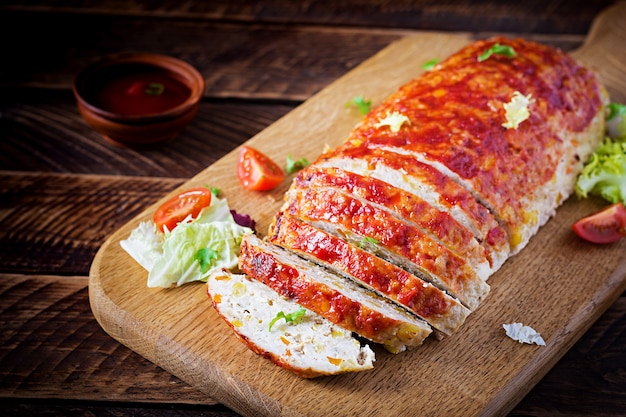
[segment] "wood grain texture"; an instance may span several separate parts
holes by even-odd
[[[0,69],[0,86],[23,86],[69,89],[76,74],[87,65],[105,55],[127,51],[147,51],[171,55],[189,62],[203,74],[206,83],[205,96],[210,97],[274,100],[305,100],[388,44],[420,29],[419,25],[404,29],[373,29],[366,26],[333,28],[295,25],[253,25],[246,21],[229,23],[190,19],[170,20],[160,26],[159,20],[138,16],[99,14],[80,9],[75,12],[60,12],[56,10],[38,13],[11,10],[0,12],[0,36],[7,39],[18,38],[21,42],[4,44],[2,50],[4,61]],[[585,38],[581,35],[556,35],[530,34],[523,30],[523,36],[556,45],[570,51]],[[66,31],[57,30],[59,26],[67,27]]]
[[[0,165],[0,248],[13,250],[21,261],[4,256],[0,261],[0,280],[25,272],[23,287],[40,289],[46,300],[30,293],[30,299],[19,298],[21,306],[8,308],[6,301],[15,299],[0,292],[0,339],[4,342],[8,336],[15,349],[36,347],[37,356],[24,357],[18,365],[0,358],[0,411],[6,416],[127,416],[134,415],[234,417],[240,415],[193,389],[167,372],[109,338],[98,326],[88,310],[87,288],[74,290],[65,281],[86,280],[85,272],[102,239],[128,219],[111,207],[134,206],[134,215],[256,133],[393,40],[422,29],[472,31],[471,37],[482,37],[493,31],[515,33],[572,51],[580,45],[595,13],[610,2],[530,2],[483,0],[381,2],[377,0],[292,2],[237,0],[222,2],[141,1],[6,0],[0,3],[0,32],[5,40],[0,47]],[[101,54],[122,48],[152,49],[193,59],[202,71],[212,77],[203,102],[206,112],[180,136],[185,146],[140,152],[103,148],[96,135],[78,118],[68,87],[76,70]],[[622,416],[626,405],[626,382],[624,340],[626,317],[623,295],[515,408],[511,416]],[[41,204],[53,201],[46,214],[55,219],[70,219],[88,212],[87,206],[60,201],[65,192],[76,188],[70,179],[81,181],[87,176],[92,187],[80,187],[81,192],[94,194],[81,200],[98,208],[101,218],[88,214],[97,225],[106,225],[108,232],[85,228],[83,220],[67,227],[53,226],[56,237],[33,238],[42,232]],[[73,361],[72,378],[66,378],[67,366],[41,368],[39,357],[57,361],[59,348]],[[32,174],[43,176],[34,184],[55,188],[54,197],[36,187],[23,187],[15,184],[30,184]],[[113,351],[100,372],[101,345]],[[131,194],[109,193],[106,188],[135,190]],[[65,261],[62,273],[55,270],[59,256]],[[614,57],[620,48],[603,52],[604,57]],[[19,209],[22,226],[13,224]],[[612,80],[623,81],[624,68]],[[3,371],[20,368],[14,376]],[[67,253],[54,247],[60,241]],[[38,275],[48,271],[57,275]]]
[[[91,314],[87,292],[87,277],[5,275],[1,275],[0,282],[14,284],[3,286],[0,292],[0,326],[3,330],[1,346],[7,346],[0,357],[0,398],[19,398],[24,400],[1,401],[0,406],[11,415],[33,415],[45,411],[51,415],[112,415],[114,409],[120,415],[141,414],[140,406],[115,408],[111,401],[175,403],[180,405],[182,414],[207,415],[207,408],[189,408],[181,404],[206,404],[214,401],[112,339],[104,333]],[[552,416],[558,413],[576,415],[576,410],[588,410],[588,416],[598,412],[596,398],[606,398],[605,415],[620,416],[619,404],[626,405],[626,382],[623,368],[615,365],[626,363],[623,338],[626,321],[626,298],[622,297],[607,312],[564,357],[558,364],[559,373],[550,372],[513,411],[512,415]],[[80,188],[108,202],[106,189],[126,189],[126,204],[136,206],[139,212],[161,196],[159,189],[178,186],[181,180],[166,180],[136,177],[96,177]],[[0,192],[29,214],[28,205],[40,206],[51,200],[45,193],[30,195],[25,186],[35,184],[43,190],[53,189],[57,199],[76,187],[75,182],[81,180],[74,175],[38,174],[30,182],[16,174],[2,177],[0,183],[9,185]],[[20,351],[27,352],[36,344],[37,354],[46,363],[60,349],[68,354],[73,348],[79,351],[71,354],[75,364],[74,377],[68,379],[62,368],[48,369],[44,375],[39,362],[25,356],[16,368],[13,360]],[[58,212],[81,213],[82,205],[52,203],[47,212],[53,219],[59,216]],[[24,253],[48,253],[50,241],[20,242]],[[115,210],[104,209],[100,214],[104,223],[122,225],[127,219],[119,217]],[[58,229],[56,233],[66,233],[63,237],[67,247],[79,247],[87,238]],[[54,270],[55,257],[45,256],[38,259],[42,270]],[[26,236],[35,235],[40,226],[34,221],[25,221],[27,230],[17,233]],[[73,263],[77,270],[88,270],[92,258],[90,254]],[[103,238],[98,230],[92,230],[97,236],[87,239],[94,242],[91,250],[94,254]],[[77,401],[108,401],[103,406],[65,401],[68,396]],[[109,359],[100,364],[89,358],[103,356],[104,345]],[[0,247],[9,248],[16,243],[0,239]],[[55,333],[55,329],[65,329],[71,340]],[[3,257],[0,262],[4,269],[14,261]],[[8,230],[10,223],[0,221],[0,230]],[[17,352],[8,355],[9,348]],[[103,366],[108,367],[106,372],[99,369]]]
[[[0,351],[0,405],[4,415],[87,415],[100,416],[123,415],[150,415],[159,409],[159,415],[168,416],[186,415],[232,417],[239,415],[217,405],[208,397],[115,341],[105,334],[91,314],[87,294],[88,277],[29,276],[4,274],[0,278],[0,325],[2,329]],[[550,371],[509,415],[514,416],[597,415],[619,416],[626,405],[626,375],[620,365],[626,363],[626,353],[623,349],[626,325],[626,299],[622,297],[610,308],[558,363],[559,372]],[[59,363],[59,351],[71,358],[72,368],[68,377],[68,360]],[[612,359],[609,363],[601,360],[608,356]],[[156,405],[144,409],[149,402]],[[600,405],[604,412],[598,415]]]
[[[613,7],[606,10],[592,26],[584,44],[573,53],[574,57],[584,64],[596,70],[607,89],[613,102],[626,103],[626,67],[626,49],[622,46],[626,37],[626,28],[621,11],[626,8],[626,3],[622,1]]]
[[[0,176],[0,194],[2,201],[0,209],[0,263],[3,272],[44,274],[87,275],[91,263],[99,247],[109,235],[146,208],[165,192],[169,191],[183,183],[182,179],[87,176],[36,173],[30,174],[2,172]]]
[[[626,340],[626,331],[620,329],[619,323],[626,321],[626,297],[621,297],[566,354],[558,363],[559,371],[551,370],[516,407],[511,413],[510,417],[523,416],[561,416],[565,415],[576,416],[592,415],[605,416],[621,416],[626,408]],[[606,362],[599,359],[606,358]]]
[[[356,28],[333,31],[316,28],[284,26],[258,26],[246,24],[232,24],[180,19],[160,25],[147,18],[122,17],[96,14],[50,13],[37,14],[8,11],[0,14],[0,37],[21,39],[20,43],[8,43],[3,46],[5,60],[0,68],[0,85],[27,86],[69,89],[75,76],[82,68],[108,54],[131,51],[145,51],[170,55],[185,60],[198,69],[206,81],[205,95],[213,97],[295,100],[304,100],[406,32],[382,32]],[[31,29],[36,28],[38,36],[32,36]],[[56,30],[60,25],[69,29],[64,31]]]
[[[2,332],[0,339],[0,398],[58,398],[61,392],[65,399],[80,400],[154,402],[216,404],[210,398],[126,348],[107,336],[91,314],[87,295],[88,278],[84,277],[31,276],[2,274],[0,278],[0,321]]]
[[[205,406],[170,404],[147,405],[143,403],[113,403],[92,401],[88,402],[80,401],[66,401],[62,403],[44,400],[31,400],[26,402],[14,401],[0,401],[4,417],[31,416],[62,417],[121,417],[125,416],[140,417],[191,417],[239,417],[239,415],[222,405]]]
[[[196,117],[179,135],[176,140],[164,146],[152,149],[135,150],[109,146],[80,116],[71,93],[57,90],[11,90],[0,97],[0,166],[7,171],[35,171],[82,174],[120,175],[183,178],[188,179],[279,118],[292,109],[292,105],[276,104],[269,106],[263,103],[245,102],[203,102]]]
[[[439,1],[435,0],[401,1],[358,0],[329,2],[321,0],[303,1],[264,1],[232,0],[226,3],[218,2],[178,2],[170,0],[121,2],[110,0],[91,1],[87,5],[70,0],[47,1],[37,0],[24,1],[6,0],[3,3],[7,9],[49,12],[59,10],[76,13],[84,12],[86,7],[96,14],[118,14],[161,17],[196,18],[250,22],[354,26],[377,28],[437,29],[451,31],[483,31],[486,27],[501,32],[586,33],[591,22],[598,12],[614,2],[609,0],[554,2],[535,0],[526,1],[522,4],[514,0],[471,0]]]
[[[436,415],[442,407],[456,415],[502,415],[507,413],[541,378],[626,288],[625,242],[609,247],[591,247],[575,238],[568,227],[573,221],[600,206],[598,201],[577,202],[569,200],[523,251],[507,263],[492,279],[492,292],[487,301],[454,337],[439,343],[433,342],[400,358],[379,352],[377,366],[372,372],[313,381],[301,381],[251,354],[231,336],[210,308],[201,284],[167,291],[145,289],[145,273],[119,249],[119,240],[127,235],[138,219],[119,230],[103,247],[96,258],[91,271],[90,300],[97,319],[110,334],[133,349],[244,415],[275,415],[326,414],[330,411],[318,405],[332,397],[333,412],[341,414],[382,413],[401,415],[409,408],[420,409],[424,415]],[[277,159],[286,156],[284,146],[276,137],[299,144],[305,156],[315,157],[320,145],[309,139],[320,136],[332,147],[341,142],[354,122],[347,113],[328,110],[343,97],[351,97],[357,91],[379,101],[415,72],[406,72],[406,66],[415,68],[432,56],[432,50],[446,56],[468,41],[464,36],[431,36],[407,38],[393,44],[250,140]],[[208,178],[223,178],[223,191],[237,210],[254,214],[262,231],[279,204],[283,188],[264,196],[237,192],[236,180],[225,175],[234,164],[235,154],[231,153],[184,184],[192,187]],[[501,323],[521,320],[539,329],[548,344],[546,348],[522,347],[502,336]],[[161,313],[156,319],[142,308],[142,297],[157,301]],[[202,319],[207,326],[199,332],[192,327]],[[299,396],[280,388],[296,385]],[[372,76],[383,69],[386,76],[384,80]],[[423,386],[423,380],[437,380],[439,384]],[[428,400],[441,397],[437,403]],[[119,280],[123,269],[124,281]]]

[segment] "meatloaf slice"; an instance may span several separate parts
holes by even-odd
[[[318,168],[314,166],[300,172],[296,179],[295,188],[302,190],[311,188],[322,189],[337,189],[344,193],[367,202],[381,209],[386,210],[401,221],[418,228],[457,255],[465,259],[468,263],[480,277],[486,279],[493,271],[491,265],[491,257],[488,252],[468,229],[457,221],[447,212],[438,210],[426,201],[415,195],[370,176],[363,176],[336,168]]]
[[[489,285],[477,275],[466,261],[432,239],[418,228],[409,225],[398,220],[387,212],[369,204],[350,197],[333,190],[323,190],[311,188],[290,193],[289,206],[285,211],[291,215],[337,236],[343,237],[353,245],[357,245],[397,264],[426,280],[449,292],[458,298],[471,309],[475,309],[489,291]]]
[[[489,210],[478,202],[470,192],[432,167],[419,161],[415,156],[386,152],[381,149],[370,149],[362,147],[354,147],[332,151],[321,156],[311,167],[338,169],[368,178],[374,178],[424,201],[435,209],[448,214],[457,222],[472,233],[488,253],[492,270],[496,271],[509,256],[509,244],[507,232],[503,229]],[[412,206],[406,209],[412,211]]]
[[[428,323],[408,311],[379,296],[373,292],[277,246],[260,239],[255,235],[247,235],[242,241],[239,267],[244,273],[268,286],[283,296],[324,317],[331,322],[384,346],[389,352],[398,353],[421,344],[432,331]]]
[[[359,283],[391,299],[409,309],[425,320],[435,329],[449,336],[462,325],[470,311],[457,300],[435,286],[400,268],[354,245],[285,214],[278,213],[267,237],[270,242],[292,251],[305,258],[323,266],[330,268],[349,279]]]
[[[299,311],[300,306],[283,297],[263,284],[242,274],[235,274],[223,269],[210,275],[207,281],[207,289],[213,305],[218,313],[246,346],[254,352],[272,361],[276,364],[302,377],[307,378],[373,369],[374,353],[368,345],[363,346],[353,337],[351,332],[336,325],[310,310],[303,311],[297,318],[288,322],[280,318]]]

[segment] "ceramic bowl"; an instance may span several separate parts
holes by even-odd
[[[204,79],[198,71],[186,62],[168,56],[146,53],[126,53],[107,57],[87,67],[76,76],[73,87],[73,92],[77,101],[79,112],[88,124],[101,134],[106,141],[117,146],[134,147],[157,145],[172,141],[177,135],[196,115],[205,89]]]

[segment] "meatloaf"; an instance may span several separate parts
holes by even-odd
[[[604,136],[607,95],[595,74],[558,49],[525,40],[499,37],[472,43],[417,78],[406,83],[363,118],[339,147],[326,151],[296,176],[264,240],[245,239],[238,263],[245,274],[331,321],[372,341],[383,343],[394,353],[419,345],[430,331],[440,337],[452,334],[489,295],[488,279],[511,256],[519,252],[569,195],[585,160]],[[363,317],[371,313],[382,327],[363,325]],[[398,330],[410,323],[410,338],[400,338]],[[335,307],[327,303],[336,291],[339,302]]]

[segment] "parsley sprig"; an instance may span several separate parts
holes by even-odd
[[[493,55],[499,55],[511,58],[515,57],[516,53],[512,47],[507,45],[504,45],[497,43],[491,47],[478,56],[477,60],[480,62],[484,61],[488,59]]]
[[[360,248],[362,248],[367,244],[373,245],[374,246],[378,245],[379,241],[374,238],[368,236],[364,236],[366,237],[363,237],[359,245]]]
[[[150,82],[144,91],[144,92],[149,95],[160,95],[164,93],[165,87],[162,83],[154,82]]]
[[[609,114],[606,119],[608,121],[618,116],[626,116],[626,105],[618,103],[611,103],[607,106],[609,110]]]
[[[217,259],[218,253],[214,250],[207,248],[202,248],[196,252],[194,256],[194,260],[198,261],[202,273],[206,273],[209,269],[210,266],[213,259]]]
[[[292,155],[288,155],[286,161],[286,165],[285,170],[287,174],[291,174],[296,172],[306,167],[310,164],[308,160],[304,157],[297,160],[293,159]]]
[[[422,68],[427,71],[431,71],[439,62],[440,60],[436,58],[434,59],[432,59],[422,64]]]
[[[365,115],[370,112],[372,104],[372,100],[365,100],[363,96],[356,96],[350,101],[345,104],[345,107],[356,106],[360,113],[364,115]]]
[[[271,331],[272,326],[279,320],[284,319],[288,323],[296,323],[305,315],[306,311],[303,307],[300,306],[299,309],[292,313],[285,314],[283,311],[278,312],[276,316],[272,320],[269,324],[269,331]]]

